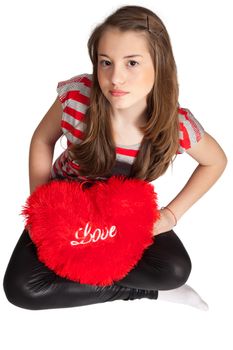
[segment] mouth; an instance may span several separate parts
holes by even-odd
[[[113,91],[115,90],[111,91],[110,90],[111,95],[116,97],[119,96],[123,96],[129,93],[129,92],[122,91],[118,90]]]

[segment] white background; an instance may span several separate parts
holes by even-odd
[[[198,1],[173,0],[113,2],[100,0],[95,2],[66,0],[9,1],[0,7],[1,53],[1,92],[1,209],[0,276],[2,281],[11,254],[24,226],[20,211],[29,193],[28,168],[28,152],[32,133],[55,99],[57,82],[85,72],[91,73],[91,63],[89,59],[86,44],[92,28],[118,7],[131,4],[145,6],[158,14],[165,24],[170,36],[177,65],[180,90],[180,106],[189,108],[203,126],[219,143],[228,157],[228,166],[220,179],[181,219],[175,230],[190,254],[193,266],[188,282],[203,298],[209,304],[210,310],[204,313],[188,306],[160,301],[145,299],[130,301],[117,301],[75,308],[34,311],[18,308],[7,301],[3,289],[0,290],[1,318],[1,330],[0,347],[6,350],[15,348],[34,349],[60,349],[69,348],[122,349],[126,348],[139,349],[204,349],[213,347],[232,350],[231,317],[233,311],[232,292],[232,227],[231,223],[232,193],[232,86],[233,72],[232,35],[233,31],[231,1]],[[178,155],[173,168],[154,183],[159,196],[160,205],[166,205],[183,187],[197,164],[188,154]],[[62,144],[57,142],[55,156],[61,153],[65,144],[64,138]]]

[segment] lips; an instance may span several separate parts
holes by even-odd
[[[122,96],[127,94],[130,92],[126,92],[121,90],[112,90],[110,91],[111,95],[116,96]]]

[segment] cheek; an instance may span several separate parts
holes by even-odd
[[[99,84],[102,90],[105,86],[106,84],[106,78],[104,74],[102,73],[100,72],[102,71],[97,71],[97,75]]]
[[[149,71],[144,75],[143,83],[141,84],[145,85],[143,86],[149,90],[147,91],[151,91],[151,90],[154,84],[154,73],[155,72],[151,71],[147,70]]]
[[[101,82],[102,84],[103,78],[103,74],[100,68],[99,67],[98,65],[97,70],[97,75],[99,82]]]
[[[102,83],[102,77],[100,73],[99,69],[97,69],[97,77],[100,87]]]
[[[108,89],[108,87],[106,83],[106,81],[101,75],[99,76],[98,77],[98,81],[100,88],[101,91],[104,96],[107,97],[107,92],[106,92]]]

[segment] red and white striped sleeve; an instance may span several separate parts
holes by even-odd
[[[91,80],[91,75],[84,73],[85,74],[78,75],[64,81],[60,81],[57,86],[57,92],[60,100],[62,104],[63,111],[61,123],[61,128],[63,132],[67,139],[67,146],[74,143],[80,143],[84,137],[85,127],[86,129],[85,114],[87,109],[90,103],[90,89],[92,81]]]
[[[179,107],[178,111],[179,123],[180,127],[179,134],[179,149],[177,153],[179,154],[183,153],[188,149],[192,147],[195,144],[200,141],[205,132],[204,128],[203,127],[200,122],[196,119],[189,109]]]

